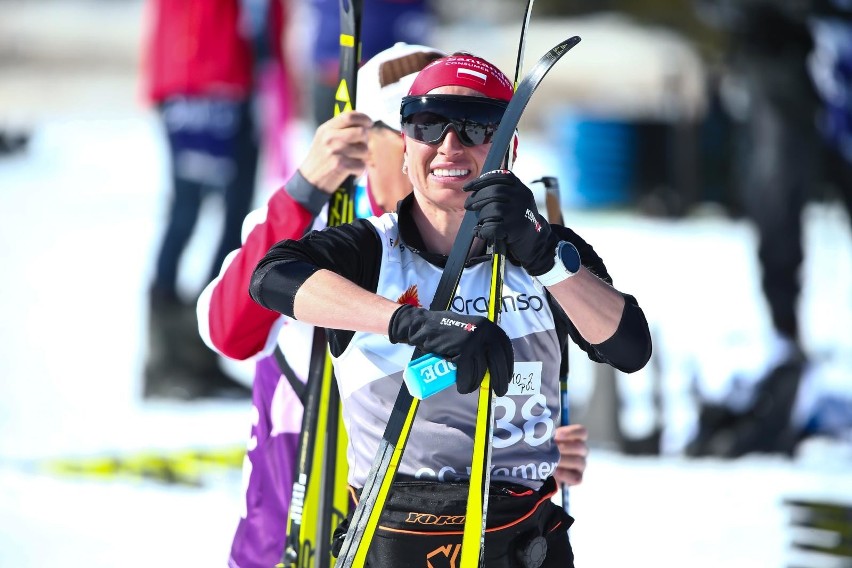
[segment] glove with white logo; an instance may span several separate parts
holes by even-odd
[[[539,214],[532,191],[516,178],[510,170],[497,170],[485,174],[465,185],[464,190],[471,193],[465,203],[465,209],[472,211],[477,211],[479,215],[479,222],[475,229],[475,235],[489,243],[505,240],[510,256],[518,261],[531,276],[540,276],[553,268],[556,248],[560,239],[553,233],[548,222]]]
[[[417,347],[424,353],[435,354],[457,365],[457,379],[456,386],[459,393],[467,394],[476,390],[481,384],[487,367],[490,371],[492,388],[498,396],[503,396],[507,391],[513,364],[513,350],[511,342],[503,330],[485,317],[464,315],[449,311],[433,311],[404,304],[395,311],[389,322],[388,333],[391,342],[395,344],[401,342]]]

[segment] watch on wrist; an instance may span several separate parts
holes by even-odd
[[[551,286],[569,278],[574,275],[579,271],[581,264],[580,256],[576,248],[572,243],[565,241],[560,241],[555,250],[554,264],[553,268],[544,274],[534,277],[544,286]]]

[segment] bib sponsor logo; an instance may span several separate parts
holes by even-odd
[[[491,475],[516,478],[537,481],[543,481],[556,470],[557,462],[531,462],[510,467],[491,464]],[[461,474],[452,466],[446,465],[437,469],[422,466],[415,474],[415,479],[434,480],[442,482],[463,481],[470,478],[471,468],[467,466]]]
[[[529,295],[525,293],[513,295],[504,295],[502,298],[502,312],[516,312],[530,310],[538,312],[544,308],[545,303],[541,296],[535,295]],[[458,313],[467,315],[474,314],[487,314],[488,310],[488,301],[486,297],[482,296],[471,298],[465,298],[461,296],[457,296],[453,298],[451,306],[452,310]]]

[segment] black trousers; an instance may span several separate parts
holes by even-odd
[[[736,60],[735,68],[741,75],[749,96],[749,111],[745,125],[745,142],[740,169],[744,211],[754,222],[758,233],[758,254],[762,275],[762,287],[769,306],[774,327],[781,334],[793,340],[799,340],[798,304],[802,285],[800,272],[803,261],[803,210],[808,201],[819,195],[819,190],[828,180],[839,192],[852,217],[852,166],[824,142],[816,126],[820,104],[807,70],[807,61],[810,45],[790,45],[777,51],[745,49]]]

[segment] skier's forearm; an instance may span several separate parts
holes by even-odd
[[[398,304],[367,291],[343,277],[306,262],[291,260],[271,263],[258,267],[252,279],[250,292],[252,297],[259,305],[312,325],[336,329],[368,332],[386,335],[390,319]]]
[[[652,348],[649,328],[643,312],[633,297],[620,292],[585,269],[581,269],[575,276],[548,288],[582,337],[603,361],[624,372],[634,372],[644,367],[650,358]]]
[[[548,287],[548,291],[553,295],[584,339],[592,344],[602,343],[616,333],[621,317],[625,301],[623,296],[611,286],[587,270],[582,267],[574,276],[556,284]]]
[[[295,294],[294,315],[296,319],[318,326],[336,329],[366,332],[387,335],[390,318],[401,305],[386,298],[369,292],[340,276],[328,270],[320,270],[308,278]]]

